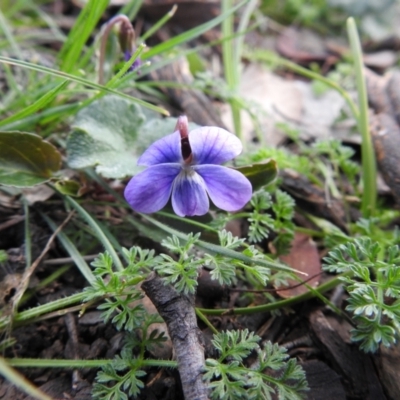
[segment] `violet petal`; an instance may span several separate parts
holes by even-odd
[[[233,169],[217,165],[200,165],[194,167],[195,169],[204,180],[208,194],[215,205],[219,208],[231,212],[236,211],[244,207],[251,198],[252,194],[252,187],[250,181],[241,173]]]
[[[183,169],[174,182],[172,196],[172,205],[175,213],[181,217],[185,216],[204,215],[209,209],[209,200],[206,191],[205,183],[204,182],[200,175],[193,171],[188,172]]]
[[[135,211],[145,213],[152,213],[160,210],[166,205],[170,197],[174,180],[181,170],[181,166],[178,164],[160,164],[158,165],[152,166],[134,176],[129,182],[125,189],[124,195],[126,200]]]
[[[221,164],[232,159],[241,153],[242,149],[242,145],[240,141],[236,136],[221,128],[215,127],[203,127],[192,130],[189,134],[189,140],[192,151],[194,164]]]
[[[141,156],[138,161],[138,165],[148,166],[165,163],[179,163],[182,161],[181,148],[180,135],[178,131],[166,136],[158,140],[151,145]]]

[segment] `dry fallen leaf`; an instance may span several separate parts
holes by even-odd
[[[292,79],[285,79],[273,73],[261,64],[252,63],[243,71],[239,91],[240,96],[258,118],[259,127],[264,140],[269,146],[279,146],[287,136],[277,127],[277,123],[285,123],[299,129],[306,138],[312,137],[325,138],[331,134],[332,126],[339,116],[345,103],[341,95],[332,90],[328,90],[323,94],[318,96],[313,92],[312,84]],[[243,137],[245,141],[251,141],[255,135],[254,122],[247,112],[241,111]],[[221,111],[221,118],[226,126],[233,132],[232,116],[230,109],[226,104]]]
[[[302,281],[307,281],[306,283],[312,287],[317,287],[320,281],[321,273],[321,266],[320,257],[315,242],[307,235],[300,233],[296,233],[291,248],[290,253],[286,255],[280,256],[280,260],[289,266],[299,271],[306,273],[308,277],[298,274],[298,275]],[[299,285],[299,281],[292,279],[288,279],[288,288],[277,290],[277,294],[283,298],[288,298],[300,295],[307,292],[308,290],[306,286],[302,284]]]

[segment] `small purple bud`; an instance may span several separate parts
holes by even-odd
[[[121,18],[119,31],[118,38],[121,49],[124,54],[133,54],[134,45],[135,39],[135,32],[128,18]]]
[[[100,48],[99,67],[99,82],[101,85],[104,81],[104,64],[106,49],[106,44],[109,34],[114,26],[118,26],[118,38],[121,50],[125,61],[129,61],[136,50],[135,45],[135,31],[128,17],[124,14],[120,14],[115,16],[104,25]],[[133,71],[137,69],[141,66],[141,60],[138,57],[129,68],[129,71]]]
[[[135,32],[133,27],[129,20],[126,16],[120,15],[120,24],[118,38],[120,46],[124,56],[124,61],[129,61],[131,58],[135,50]],[[141,66],[141,62],[140,58],[137,58],[130,67],[128,71],[132,72],[137,69]]]

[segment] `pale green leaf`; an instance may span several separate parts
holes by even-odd
[[[115,96],[109,95],[93,103],[79,112],[73,124],[73,130],[67,141],[67,151],[69,167],[80,169],[96,166],[96,172],[107,178],[122,178],[135,175],[143,168],[137,166],[137,161],[140,155],[155,141],[166,135],[175,132],[176,119],[172,118],[160,119],[159,117],[143,111],[140,106]],[[190,123],[189,128],[193,129],[196,125]],[[145,115],[150,116],[147,121]]]

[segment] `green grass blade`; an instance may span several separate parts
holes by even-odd
[[[216,26],[222,22],[230,15],[245,4],[246,4],[248,0],[244,0],[234,7],[210,21],[174,37],[154,47],[144,54],[142,58],[144,60],[148,59],[154,56],[174,48],[179,45],[197,37],[202,34]]]
[[[18,57],[22,58],[22,54],[19,46],[12,33],[10,28],[4,15],[0,8],[0,30],[2,30],[10,45],[10,46],[15,53]]]
[[[237,84],[237,65],[234,65],[238,60],[237,54],[235,53],[234,42],[233,40],[225,40],[222,44],[222,51],[223,55],[224,65],[225,78],[228,84],[231,89],[235,89]],[[231,12],[222,22],[222,33],[224,38],[228,37],[232,37],[234,32],[233,28],[234,20],[234,16]],[[222,11],[224,15],[232,8],[233,4],[233,0],[222,0]]]
[[[78,213],[88,224],[94,231],[98,239],[109,253],[113,260],[115,267],[120,271],[125,270],[114,248],[107,237],[103,231],[100,227],[87,211],[82,207],[74,200],[68,196],[64,196],[65,199]]]
[[[107,224],[101,222],[94,218],[93,218],[100,228],[104,233],[110,242],[113,247],[116,251],[122,255],[127,262],[130,261],[125,256],[123,252],[122,251],[122,247],[119,242],[117,238],[113,235],[109,229],[108,230]]]
[[[90,87],[99,91],[99,92],[103,92],[116,95],[129,100],[142,106],[167,116],[169,116],[168,111],[144,101],[107,87],[90,81],[86,79],[73,75],[46,67],[34,64],[27,62],[6,57],[0,55],[0,62],[21,67],[40,72],[54,76],[63,78],[67,80],[82,84]]]
[[[359,115],[357,119],[358,126],[362,139],[361,149],[362,153],[362,168],[363,190],[362,204],[361,208],[363,216],[367,218],[374,214],[376,206],[377,192],[377,171],[375,153],[369,129],[368,108],[368,103],[363,62],[363,57],[361,45],[354,18],[347,19],[347,28],[355,69],[359,108]]]
[[[67,252],[73,260],[75,264],[85,278],[91,284],[95,279],[94,275],[91,269],[83,258],[79,251],[66,234],[60,231],[57,236],[63,246]],[[43,218],[53,231],[54,231],[58,228],[54,221],[53,221],[47,216],[43,213],[41,213],[42,218]]]
[[[138,47],[127,62],[125,63],[121,69],[115,76],[110,79],[106,86],[110,88],[113,88],[120,79],[121,78],[128,72],[129,68],[133,65],[134,61],[138,58],[146,47],[147,46],[143,43],[138,46]]]
[[[66,104],[45,109],[45,110],[30,115],[22,119],[9,123],[3,127],[2,125],[2,130],[20,130],[24,129],[29,130],[31,126],[37,123],[41,123],[43,124],[59,118],[66,118],[66,117],[76,113],[81,107],[79,104],[73,103],[71,104]],[[42,130],[41,135],[43,137],[46,136]]]
[[[232,40],[225,40],[222,44],[223,63],[225,76],[228,87],[233,96],[229,101],[231,109],[234,128],[234,132],[238,137],[242,139],[241,118],[241,109],[238,103],[235,99],[239,85],[240,63],[240,56],[237,51],[236,40],[230,39]],[[234,33],[234,14],[229,14],[222,23],[223,38],[232,37]],[[222,0],[222,12],[225,13],[233,7],[233,0]],[[245,141],[242,145],[246,146]]]
[[[43,108],[52,101],[55,97],[68,83],[68,81],[64,81],[51,90],[41,97],[35,102],[29,106],[13,115],[0,121],[0,127],[18,121],[31,115],[35,113],[39,110]]]
[[[71,72],[75,70],[84,47],[87,41],[94,30],[101,17],[108,6],[109,0],[89,0],[80,13],[59,54],[60,66],[62,71],[67,72]]]
[[[100,368],[108,364],[114,363],[115,359],[97,359],[93,360],[73,359],[44,359],[22,358],[10,358],[5,360],[12,366],[23,368],[66,368],[70,369],[83,368]],[[174,361],[155,359],[140,360],[141,367],[170,368],[177,368],[177,362]]]
[[[53,400],[49,396],[44,393],[37,388],[17,371],[9,366],[2,356],[0,359],[0,374],[15,386],[20,389],[31,397],[41,400]]]
[[[128,1],[121,9],[119,13],[122,14],[126,15],[130,20],[133,20],[136,16],[140,9],[144,1],[145,0],[138,0],[134,1]]]
[[[143,42],[148,38],[150,37],[156,32],[171,19],[174,15],[177,9],[178,8],[176,4],[175,4],[169,12],[152,26],[145,34],[138,39],[139,43]]]
[[[46,13],[40,6],[40,4],[35,4],[35,0],[25,0],[25,6],[35,13],[38,17],[44,21],[44,22],[49,28],[55,40],[59,41],[63,43],[66,41],[67,37],[62,31],[60,27],[57,24],[56,20],[52,18],[52,16]]]

